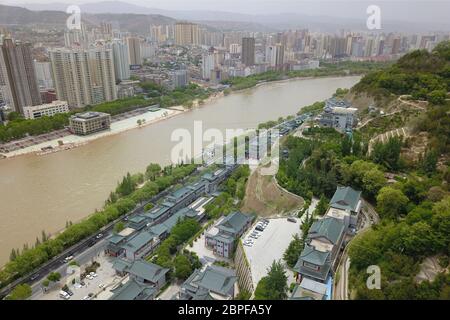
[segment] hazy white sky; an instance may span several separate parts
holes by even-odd
[[[369,0],[371,1],[363,0],[123,0],[121,1],[153,8],[175,10],[199,10],[220,11],[237,12],[251,14],[269,14],[291,12],[302,13],[310,15],[315,15],[332,16],[349,18],[361,15],[370,4],[375,4],[380,6],[386,19],[404,21],[422,21],[435,22],[439,21],[444,22],[449,20],[450,12],[450,0]],[[31,3],[52,3],[57,2],[62,3],[75,4],[93,2],[100,2],[103,0],[0,0],[0,3],[16,4]]]

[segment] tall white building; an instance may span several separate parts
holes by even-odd
[[[39,62],[35,60],[34,63],[37,80],[39,85],[40,89],[54,89],[53,82],[51,68],[51,63],[49,62]]]
[[[241,52],[241,48],[239,44],[235,43],[234,43],[232,44],[231,44],[229,49],[231,54],[237,54]]]
[[[55,89],[59,100],[67,101],[70,108],[79,108],[87,105],[100,103],[117,99],[113,58],[112,50],[100,48],[86,50],[80,49],[56,49],[50,51],[50,56],[53,73]]]
[[[266,49],[265,61],[272,67],[275,67],[276,65],[277,51],[277,47],[275,46],[268,46]]]
[[[140,45],[141,57],[143,59],[150,59],[154,57],[156,53],[156,51],[155,47],[150,44],[146,42],[142,42]]]
[[[125,80],[130,78],[130,63],[128,50],[128,45],[120,40],[114,40],[112,46],[114,60],[114,64],[115,74],[116,80],[120,81]]]
[[[206,53],[202,55],[202,78],[205,79],[210,79],[211,75],[211,71],[215,68],[216,62],[216,60],[215,53]]]

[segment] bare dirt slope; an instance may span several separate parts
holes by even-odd
[[[268,217],[270,216],[287,214],[295,209],[299,209],[303,206],[304,202],[301,197],[291,194],[285,191],[278,186],[274,177],[272,176],[261,176],[259,168],[253,172],[249,178],[246,189],[246,192],[241,211],[249,213],[253,212],[261,216]]]

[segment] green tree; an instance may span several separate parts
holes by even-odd
[[[428,175],[430,175],[436,172],[436,167],[438,159],[437,151],[433,150],[427,150],[421,162],[421,169]]]
[[[314,211],[314,216],[323,216],[326,212],[328,208],[328,204],[329,202],[327,198],[322,194],[318,203]]]
[[[8,300],[25,300],[31,297],[32,291],[31,286],[27,284],[21,284],[17,286],[16,286],[6,298]]]
[[[395,189],[391,187],[383,187],[380,191],[376,199],[377,201],[377,208],[380,214],[384,218],[395,219],[402,215],[406,213],[406,206],[408,203],[409,199],[405,196],[401,190]]]
[[[188,257],[184,255],[177,255],[174,260],[175,276],[176,277],[183,280],[187,279],[192,273],[193,272],[191,264]]]
[[[293,239],[286,250],[283,255],[283,258],[286,262],[289,267],[293,268],[295,265],[297,261],[304,246],[303,240],[296,234],[293,237]]]
[[[251,296],[251,293],[246,290],[240,290],[239,292],[234,299],[235,300],[250,300]]]
[[[53,272],[49,274],[47,278],[50,281],[54,282],[58,282],[61,278],[61,274],[57,272]]]
[[[114,227],[114,232],[116,233],[120,233],[125,227],[125,226],[124,222],[120,221],[116,223]]]
[[[153,181],[161,172],[161,168],[159,164],[155,164],[153,163],[149,165],[148,165],[146,169],[146,174],[145,172],[146,179],[151,180]]]
[[[255,300],[283,300],[287,298],[287,292],[288,288],[287,283],[287,277],[283,266],[281,261],[274,261],[268,271],[268,275],[260,280],[255,291]]]

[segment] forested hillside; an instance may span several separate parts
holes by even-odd
[[[396,99],[400,95],[411,95],[411,100],[423,99],[429,102],[412,123],[403,123],[412,133],[409,138],[395,137],[374,144],[372,152],[368,151],[372,121],[364,127],[364,135],[360,129],[354,130],[352,136],[345,135],[328,128],[311,128],[303,133],[303,138],[289,137],[283,145],[290,155],[281,161],[277,179],[283,187],[308,199],[314,196],[331,198],[337,185],[349,185],[361,191],[365,199],[374,205],[381,219],[379,224],[358,235],[349,243],[351,297],[357,299],[450,299],[450,276],[448,272],[450,249],[450,103],[448,96],[450,85],[450,42],[443,42],[433,52],[419,51],[412,52],[387,69],[368,74],[353,88],[354,92],[375,96],[391,96]],[[366,288],[367,268],[372,265],[378,265],[381,270],[381,290]],[[416,136],[423,136],[421,151],[413,160],[406,160],[405,155],[416,149]],[[424,262],[434,262],[433,270],[426,269]],[[423,274],[435,274],[424,280]]]

